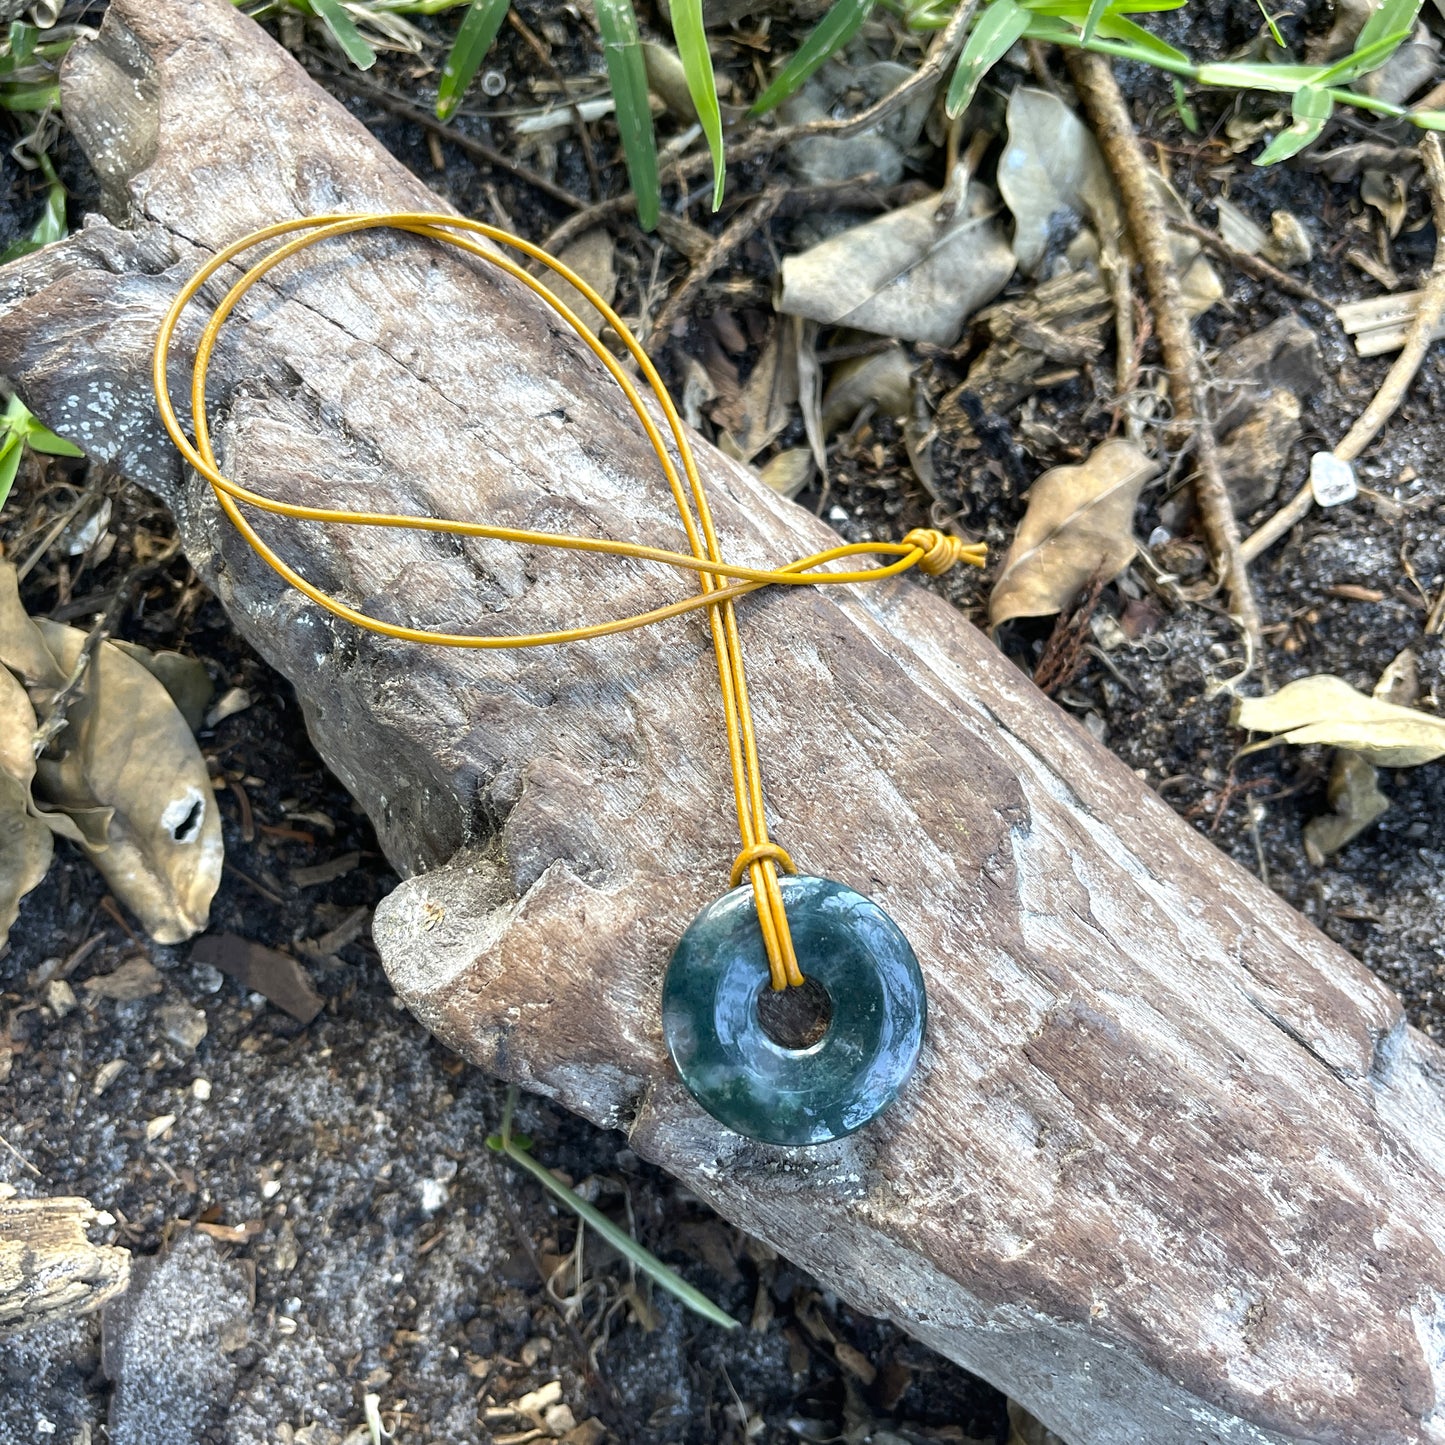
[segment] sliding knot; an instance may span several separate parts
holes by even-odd
[[[787,851],[777,844],[770,841],[757,843],[743,849],[734,861],[730,877],[730,888],[738,888],[743,876],[753,863],[771,858],[786,874],[796,874],[796,868]]]
[[[933,528],[914,528],[906,534],[902,541],[923,553],[916,565],[929,576],[941,576],[959,562],[980,567],[985,566],[986,546],[982,543],[972,543]]]

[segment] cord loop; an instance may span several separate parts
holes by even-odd
[[[787,851],[775,842],[769,841],[755,844],[740,851],[733,864],[730,876],[730,888],[739,888],[744,873],[756,863],[768,860],[780,867],[784,873],[792,875],[797,873],[797,869]]]
[[[917,566],[936,576],[960,560],[982,567],[985,549],[932,529],[915,529],[902,542],[847,543],[768,570],[725,563],[687,431],[653,362],[612,307],[585,280],[526,239],[461,216],[426,213],[326,214],[280,222],[241,238],[210,257],[181,289],[160,327],[153,358],[153,383],[161,420],[181,456],[208,481],[223,511],[249,545],[284,581],[318,605],[360,627],[402,641],[478,649],[528,647],[578,641],[630,630],[698,609],[705,610],[717,661],[730,768],[742,848],[732,870],[732,887],[749,875],[774,989],[802,984],[778,881],[778,868],[796,872],[788,853],[768,838],[759,754],[748,699],[735,600],[764,586],[836,585],[889,578]],[[651,445],[676,505],[688,552],[607,539],[530,531],[453,518],[361,512],[283,502],[239,485],[221,472],[211,441],[206,405],[206,377],[221,327],[245,294],[276,267],[311,245],[376,229],[396,230],[457,248],[529,289],[576,333],[616,381]],[[284,561],[257,531],[241,506],[294,520],[434,532],[659,561],[695,575],[699,593],[633,616],[541,633],[502,636],[447,632],[384,622],[325,592]],[[171,343],[182,315],[210,278],[254,247],[272,241],[280,243],[246,266],[213,310],[198,343],[190,385],[194,443],[182,426],[169,392],[168,363]],[[614,355],[561,299],[500,247],[509,248],[548,268],[585,297],[617,334],[655,398],[681,465],[681,473],[635,382]],[[888,563],[859,570],[825,570],[830,564],[868,554],[893,558]]]

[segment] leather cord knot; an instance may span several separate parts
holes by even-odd
[[[959,562],[981,567],[985,564],[985,547],[979,543],[970,543],[960,538],[933,528],[914,528],[904,536],[903,542],[923,553],[917,564],[918,568],[929,576],[942,576]]]

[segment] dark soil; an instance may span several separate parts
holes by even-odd
[[[699,1322],[588,1236],[576,1261],[574,1218],[484,1145],[502,1115],[502,1090],[434,1042],[396,1005],[365,933],[318,961],[304,947],[394,886],[366,821],[311,750],[292,691],[241,645],[219,608],[178,561],[148,584],[120,619],[119,636],[203,658],[218,689],[245,688],[252,705],[200,734],[224,808],[227,864],[211,927],[302,956],[326,1010],[306,1028],[211,968],[132,935],[91,866],[66,844],[0,953],[1,1176],[23,1193],[85,1195],[116,1218],[113,1237],[156,1264],[130,1312],[108,1322],[108,1379],[93,1321],[30,1332],[0,1354],[0,1441],[362,1441],[366,1395],[401,1441],[516,1439],[536,1423],[498,1410],[555,1380],[583,1440],[966,1440],[1005,1441],[1002,1397],[893,1329],[855,1314],[800,1272],[724,1224],[610,1135],[524,1097],[517,1116],[537,1155],[746,1325],[730,1334]],[[1219,683],[1239,669],[1239,639],[1217,599],[1181,604],[1138,565],[1098,598],[1100,615],[1147,620],[1134,644],[1097,643],[1056,696],[1191,821],[1401,992],[1413,1023],[1445,1041],[1445,763],[1385,774],[1391,808],[1374,828],[1317,869],[1305,859],[1300,828],[1326,808],[1327,753],[1282,747],[1244,757]],[[1445,369],[1436,355],[1360,471],[1374,498],[1313,515],[1252,569],[1268,631],[1270,684],[1330,671],[1367,691],[1402,648],[1418,654],[1422,707],[1440,708],[1445,648],[1422,624],[1444,584]],[[1354,180],[1333,184],[1305,165],[1258,171],[1218,142],[1230,98],[1196,96],[1203,135],[1186,132],[1158,75],[1125,71],[1137,119],[1196,218],[1208,225],[1222,191],[1267,227],[1272,209],[1293,210],[1315,233],[1315,260],[1295,273],[1330,300],[1358,299],[1380,288],[1344,259],[1341,235],[1373,249],[1380,234]],[[1048,465],[1080,457],[1111,428],[1107,374],[1084,373],[981,427],[944,430],[933,453],[947,512],[1001,555],[1024,509],[1026,485]],[[86,485],[111,496],[113,549],[104,560],[53,546],[25,580],[29,609],[88,627],[137,559],[154,553],[170,524],[143,496],[66,461],[27,466],[0,522],[7,557],[20,558]],[[457,207],[541,240],[571,213],[563,204],[356,94],[356,77],[299,25],[281,32],[383,142]],[[1281,477],[1281,498],[1303,482],[1311,450],[1336,442],[1376,388],[1389,360],[1361,361],[1328,311],[1221,268],[1227,296],[1198,326],[1215,349],[1297,312],[1321,340],[1327,378],[1305,401],[1304,434]],[[802,496],[849,537],[897,536],[937,515],[893,423],[875,419],[837,445],[830,491]],[[753,344],[738,366],[744,377],[767,330],[774,269],[798,220],[779,219],[701,289],[690,323],[662,352],[674,373],[728,321]],[[495,101],[474,90],[458,128],[505,150],[510,133],[492,118],[555,78],[524,35],[505,27],[489,67],[506,82]],[[624,220],[616,222],[623,314],[655,309],[688,260]],[[1176,11],[1160,28],[1176,43],[1215,55],[1258,34],[1258,7],[1241,3]],[[561,6],[519,6],[563,76],[601,70],[585,31]],[[161,970],[164,992],[130,1002],[98,998],[83,985],[140,954]],[[31,225],[40,201],[28,178],[1,159],[0,248]],[[1427,266],[1435,241],[1419,196],[1387,255],[1408,284]],[[427,105],[436,76],[422,61],[389,56],[361,83]],[[569,131],[529,163],[581,198],[593,185],[578,139]],[[918,353],[938,394],[960,383],[977,343],[968,337],[956,353]],[[1000,644],[1030,672],[1044,651],[1049,626],[1010,626]],[[604,194],[626,186],[606,124],[591,136]],[[194,1050],[166,1036],[175,1004],[204,1014],[207,1035]],[[1162,491],[1145,495],[1134,530],[1148,538],[1165,516],[1189,537]],[[982,623],[989,577],[942,584]],[[78,197],[94,194],[78,154],[62,139],[56,161]],[[719,45],[719,62],[746,86],[744,26]],[[1298,5],[1280,22],[1303,38],[1327,23],[1323,8]],[[358,855],[330,881],[304,886],[292,870]],[[62,1015],[43,1001],[52,979],[66,978],[80,1002]],[[686,209],[693,224],[716,232],[729,216],[709,216],[701,185]],[[755,193],[766,175],[743,165],[730,173],[731,196]],[[931,150],[915,168],[936,185],[939,159]],[[456,25],[446,16],[418,22],[439,36]]]

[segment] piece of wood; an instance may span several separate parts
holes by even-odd
[[[247,231],[298,213],[439,204],[225,0],[111,0],[99,40],[72,51],[63,79],[65,114],[107,183],[112,220],[0,272],[0,366],[43,420],[170,500],[192,559],[247,638],[295,683],[320,751],[366,807],[405,881],[377,910],[373,935],[400,995],[438,1034],[471,1059],[630,1136],[632,1147],[862,1308],[884,1314],[1002,1387],[1075,1445],[1309,1441],[1380,1445],[1445,1441],[1445,1055],[1404,1023],[1396,997],[1253,878],[1224,858],[1039,693],[946,603],[914,582],[750,598],[741,617],[775,832],[803,864],[877,897],[915,943],[931,993],[930,1027],[918,1073],[894,1109],[860,1135],[811,1152],[768,1149],[727,1134],[694,1107],[667,1065],[656,1008],[662,968],[689,918],[722,890],[736,845],[707,630],[696,617],[589,645],[482,654],[398,645],[338,623],[277,584],[176,464],[148,400],[149,349],[162,311],[201,256]],[[212,385],[214,429],[232,477],[288,496],[677,544],[680,529],[639,430],[596,361],[518,285],[407,237],[335,244],[253,296],[224,338]],[[432,537],[267,523],[264,531],[315,580],[384,615],[502,633],[621,614],[691,590],[660,567]],[[773,564],[828,544],[831,533],[709,447],[700,456],[729,556]]]
[[[87,1200],[76,1198],[0,1198],[0,1333],[40,1322],[90,1313],[126,1289],[130,1272],[130,1254],[125,1249],[91,1244],[86,1228],[102,1218]]]

